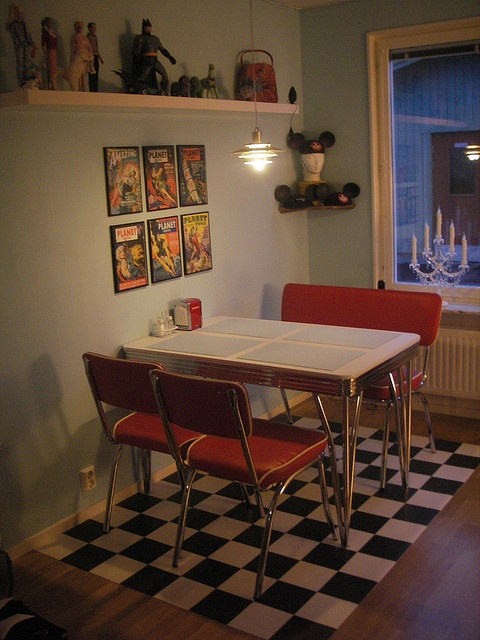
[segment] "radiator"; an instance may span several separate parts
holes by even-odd
[[[477,331],[445,328],[440,330],[438,337],[431,350],[428,374],[424,389],[428,393],[458,398],[473,399],[480,399],[480,332]]]

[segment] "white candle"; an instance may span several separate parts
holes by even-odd
[[[467,261],[467,240],[464,232],[462,239],[462,266],[467,266],[468,262]]]
[[[450,241],[450,253],[453,254],[455,250],[455,228],[453,222],[454,221],[451,221],[449,230],[450,236],[449,235]]]
[[[413,235],[412,238],[412,262],[414,265],[417,264],[417,239],[415,235]]]
[[[438,241],[442,236],[441,234],[442,222],[442,214],[440,208],[438,208],[437,213],[437,228],[436,237]]]
[[[429,230],[429,226],[426,222],[424,229],[424,250],[425,254],[430,252],[429,238],[429,234],[430,228]]]

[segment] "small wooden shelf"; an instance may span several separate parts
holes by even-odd
[[[245,101],[148,95],[117,93],[100,93],[22,89],[18,88],[15,92],[0,94],[0,108],[45,109],[109,111],[113,109],[128,112],[148,111],[155,112],[160,110],[166,113],[191,112],[243,113],[247,114],[254,113],[255,109],[254,103]],[[257,112],[262,113],[291,115],[297,107],[290,104],[269,103],[257,102]]]
[[[340,210],[350,210],[355,208],[355,204],[353,203],[350,205],[341,206],[339,205],[335,206],[321,205],[317,205],[295,208],[289,208],[279,207],[279,213],[286,213],[304,211],[317,211]]]

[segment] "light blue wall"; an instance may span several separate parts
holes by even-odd
[[[308,280],[308,242],[305,220],[279,214],[273,195],[276,184],[289,181],[293,173],[292,157],[287,152],[263,175],[244,167],[230,152],[250,141],[254,123],[253,114],[185,113],[138,113],[24,109],[4,109],[0,111],[0,266],[0,305],[2,338],[0,344],[0,533],[7,548],[105,497],[111,450],[99,428],[80,357],[86,349],[115,355],[124,343],[147,334],[151,320],[176,297],[200,296],[205,315],[224,314],[279,318],[282,286],[288,280]],[[109,235],[109,225],[156,217],[147,213],[111,218],[107,216],[103,155],[103,146],[205,143],[213,258],[212,271],[114,295]],[[235,61],[238,51],[250,45],[248,0],[166,0],[161,3],[146,0],[138,6],[123,0],[74,3],[42,0],[22,1],[21,6],[39,44],[40,20],[50,14],[59,22],[59,33],[68,40],[74,20],[96,20],[104,63],[100,76],[111,91],[116,77],[109,69],[121,67],[120,42],[128,24],[135,34],[140,30],[142,17],[148,16],[167,47],[179,61],[173,72],[206,75],[209,62],[215,62],[223,96],[232,98]],[[279,68],[277,83],[283,103],[293,83],[301,95],[299,13],[258,0],[253,2],[258,46],[270,50]],[[0,30],[0,92],[15,89],[13,47],[9,33]],[[290,116],[258,114],[263,137],[278,147],[284,146]],[[81,494],[78,471],[93,462],[97,470],[97,489]],[[281,398],[277,392],[268,395],[253,393],[255,412],[261,412]],[[132,483],[133,473],[128,454],[122,465],[120,486]],[[0,14],[4,22],[10,0],[0,1]],[[191,207],[171,213],[196,212],[204,208]],[[164,466],[166,458],[156,457],[155,467]]]
[[[361,187],[355,210],[342,212],[309,213],[310,279],[316,283],[374,287],[373,276],[370,144],[366,37],[368,32],[410,25],[478,16],[480,12],[478,0],[354,0],[300,12],[305,130],[313,135],[329,129],[336,135],[336,145],[327,150],[325,167],[321,176],[340,190],[346,182],[353,181]]]

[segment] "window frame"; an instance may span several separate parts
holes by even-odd
[[[388,288],[399,290],[412,290],[425,291],[425,286],[420,284],[402,283],[395,283],[395,235],[393,209],[393,197],[392,132],[390,93],[390,50],[413,48],[476,40],[480,39],[480,27],[478,17],[450,21],[410,26],[367,33],[367,43],[370,113],[370,132],[372,179],[372,216],[374,282],[383,280]],[[436,289],[445,300],[457,303],[480,304],[480,287],[442,287]]]

